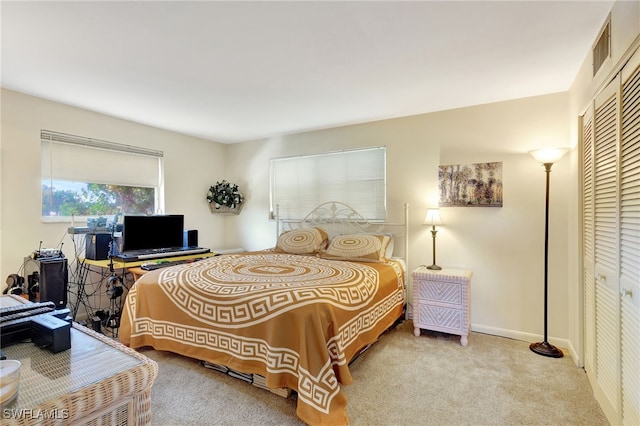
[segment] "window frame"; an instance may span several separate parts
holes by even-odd
[[[294,214],[288,214],[280,207],[279,211],[280,219],[302,219],[314,208],[321,203],[331,201],[341,201],[348,205],[372,222],[384,222],[387,216],[386,193],[387,182],[386,163],[386,146],[370,147],[294,156],[270,158],[269,185],[269,218],[273,221],[276,217],[276,209],[280,201],[275,177],[283,171],[276,170],[288,161],[289,167],[298,169],[291,178],[298,182],[302,180],[312,180],[317,187],[315,191],[311,190],[304,195],[312,194],[297,208],[292,208],[298,212]],[[368,194],[359,200],[348,197],[323,197],[318,189],[327,175],[326,170],[331,170],[332,179],[329,185],[348,185],[343,194]],[[358,176],[362,179],[348,180],[355,170],[349,168],[349,163],[354,161],[359,162],[364,161],[369,165],[377,165],[381,168],[372,171],[366,168],[360,169],[360,174],[368,174],[369,176]],[[367,202],[363,201],[372,191],[374,195],[374,201]],[[327,163],[332,163],[334,167],[327,167]],[[305,172],[301,179],[300,169]],[[368,187],[361,191],[357,187]],[[308,167],[301,167],[302,163]]]
[[[40,136],[41,146],[40,209],[41,223],[54,223],[82,221],[94,216],[55,216],[43,215],[43,182],[63,181],[149,188],[154,188],[154,212],[164,211],[164,153],[161,151],[68,134],[42,129]],[[108,155],[120,156],[135,164],[136,158],[140,158],[139,164],[145,163],[146,174],[144,178],[136,177],[125,178],[116,182],[110,181],[103,173],[101,178],[93,179],[87,177],[86,169],[78,173],[84,176],[73,177],[74,171],[70,172],[68,167],[62,172],[64,176],[57,176],[55,158],[53,151],[56,147],[73,152],[75,150],[80,162],[90,153],[95,155],[92,162],[97,166],[100,162],[95,158],[104,159]],[[46,149],[44,144],[50,144]],[[134,176],[138,172],[128,175]]]

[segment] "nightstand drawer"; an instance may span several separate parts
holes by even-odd
[[[433,301],[456,305],[460,306],[463,302],[463,284],[446,282],[428,281],[419,280],[414,284],[417,290],[415,293],[416,299],[423,300]]]
[[[461,310],[438,306],[418,304],[416,311],[416,317],[414,321],[419,327],[429,329],[441,331],[454,331],[456,334],[465,329],[462,324],[467,321],[463,318],[463,313]]]

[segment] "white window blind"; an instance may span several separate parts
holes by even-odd
[[[55,179],[97,183],[138,186],[157,187],[161,185],[161,162],[163,155],[162,151],[157,151],[93,139],[42,130],[41,135],[42,147],[41,151],[42,179]]]
[[[272,159],[270,167],[270,197],[272,218],[278,205],[280,218],[288,219],[302,219],[319,204],[330,201],[341,201],[351,206],[367,219],[384,221],[386,217],[386,147],[376,147],[312,155],[280,158]]]

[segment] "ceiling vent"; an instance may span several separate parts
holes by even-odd
[[[600,69],[604,63],[610,56],[610,25],[611,21],[609,17],[605,23],[593,48],[593,76],[595,76]]]

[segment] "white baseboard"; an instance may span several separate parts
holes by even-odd
[[[541,335],[519,331],[471,323],[471,331],[486,334],[532,343],[543,341],[544,337]],[[570,341],[567,339],[548,337],[549,343],[562,349],[566,353],[568,352],[577,367],[583,367],[582,362],[579,357],[577,352]],[[413,312],[412,305],[407,305],[406,320],[412,320]]]
[[[543,341],[544,337],[541,335],[519,331],[488,326],[480,324],[471,324],[471,331],[487,334],[533,343]],[[569,352],[576,365],[578,360],[577,353],[569,340],[548,336],[548,341],[553,345],[563,349],[564,353]]]

